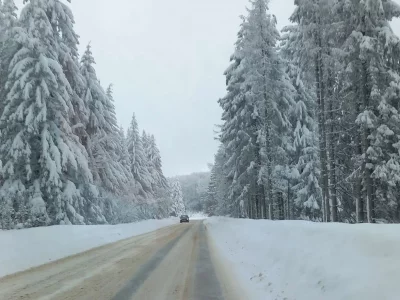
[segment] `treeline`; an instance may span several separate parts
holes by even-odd
[[[349,1],[339,0],[295,0],[296,7],[290,19],[291,25],[283,29],[282,35],[276,30],[276,18],[268,13],[267,0],[252,0],[248,15],[243,18],[231,63],[226,72],[227,95],[218,101],[223,110],[220,136],[221,146],[216,156],[207,198],[207,211],[238,217],[282,219],[307,219],[330,222],[400,222],[400,39],[391,31],[390,20],[400,16],[400,7],[392,0]]]
[[[6,229],[64,224],[99,224],[129,222],[144,218],[164,217],[170,214],[171,202],[168,183],[162,172],[161,157],[153,135],[140,132],[134,115],[127,134],[118,125],[114,107],[112,85],[105,90],[96,75],[95,62],[89,45],[80,60],[78,52],[78,36],[74,29],[74,17],[69,7],[60,0],[26,0],[18,18],[14,0],[4,0],[0,7],[0,160],[1,164],[0,191],[0,228]]]

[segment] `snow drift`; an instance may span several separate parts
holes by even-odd
[[[161,220],[149,220],[136,223],[115,225],[69,226],[58,226],[34,228],[21,230],[0,231],[0,277],[17,272],[72,255],[103,245],[134,236],[150,232],[160,228],[178,223],[177,218],[172,218]]]
[[[209,218],[205,222],[218,250],[223,255],[248,294],[248,299],[313,300],[326,300],[353,299],[374,300],[378,299],[393,300],[399,299],[400,287],[398,280],[400,276],[400,225],[357,225],[313,223],[298,221],[241,220],[225,218]]]

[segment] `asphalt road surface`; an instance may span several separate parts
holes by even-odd
[[[119,300],[143,299],[156,300],[177,300],[182,299],[205,300],[211,299],[220,300],[239,300],[244,299],[239,291],[237,282],[230,276],[229,269],[217,255],[212,243],[207,234],[207,228],[202,221],[192,221],[191,223],[179,224],[97,248],[19,273],[5,277],[0,279],[0,299],[14,300],[41,299],[56,299],[67,300],[83,299],[98,300],[102,299]]]

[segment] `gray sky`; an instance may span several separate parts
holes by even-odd
[[[229,64],[229,58],[233,51],[240,22],[239,16],[246,13],[247,0],[117,0],[108,1],[98,0],[73,0],[71,5],[76,21],[76,31],[81,37],[81,52],[90,40],[93,47],[93,51],[97,64],[97,73],[103,85],[114,84],[114,95],[118,120],[126,130],[135,111],[140,128],[155,135],[163,159],[164,173],[169,176],[207,170],[207,163],[212,163],[218,144],[213,139],[214,125],[220,123],[221,111],[216,101],[225,94],[225,80],[223,73]],[[294,8],[294,0],[272,0],[269,11],[277,16],[280,28],[288,23],[288,19]],[[396,32],[400,35],[400,20],[392,25]],[[17,5],[23,0],[16,0]]]

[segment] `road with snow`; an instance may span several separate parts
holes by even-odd
[[[136,299],[241,299],[236,283],[214,249],[213,243],[208,237],[207,226],[201,221],[194,221],[189,224],[178,224],[103,246],[15,274],[0,278],[0,299],[18,300],[35,299],[111,299],[115,300]]]

